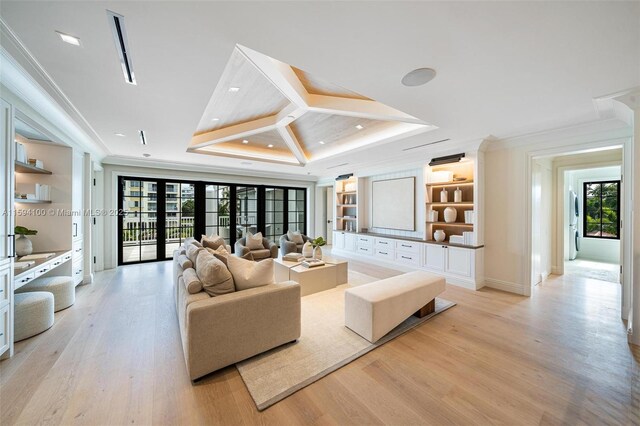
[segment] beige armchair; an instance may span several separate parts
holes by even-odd
[[[252,250],[247,247],[246,236],[236,241],[234,246],[235,250],[234,254],[240,257],[244,256],[248,253],[252,253],[253,259],[257,261],[269,258],[278,258],[278,248],[276,244],[263,237],[262,240],[263,249],[257,249]]]

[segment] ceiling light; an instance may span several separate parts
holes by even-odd
[[[320,145],[324,145],[326,143],[324,141],[320,141],[318,142]]]
[[[147,145],[146,136],[144,130],[139,130],[139,135],[140,141],[142,145]]]
[[[147,153],[143,153],[143,157],[147,158],[151,156],[151,155]]]
[[[460,160],[465,157],[465,153],[460,153],[458,154],[457,154],[446,156],[435,158],[434,158],[430,161],[429,166],[434,166],[438,165],[454,163],[462,161]]]
[[[272,148],[275,146],[272,144],[268,144],[267,146],[268,148]]]
[[[231,87],[227,90],[230,92],[237,92],[241,89],[238,87]]]
[[[364,127],[362,125],[359,124],[355,126],[357,128],[355,129],[362,130]]]
[[[80,39],[74,36],[60,32],[61,31],[56,31],[56,32],[64,42],[77,46],[81,46]]]
[[[219,118],[212,118],[211,121],[216,122],[214,121],[219,121]]]
[[[137,84],[134,73],[133,68],[130,49],[128,45],[127,35],[124,23],[124,16],[118,14],[114,12],[107,10],[107,14],[108,18],[119,60],[126,83],[134,85]]]
[[[418,68],[408,73],[403,77],[401,81],[403,85],[411,87],[423,85],[432,80],[436,75],[436,70],[429,68]]]
[[[125,134],[121,133],[114,133],[115,136],[121,137],[125,137]]]
[[[243,144],[248,144],[249,142],[249,141],[245,139],[245,140],[242,141]]]

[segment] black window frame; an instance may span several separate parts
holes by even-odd
[[[582,217],[583,215],[582,225],[583,227],[582,238],[588,238],[610,240],[620,240],[621,221],[620,216],[620,208],[621,204],[620,200],[621,192],[621,180],[604,180],[602,181],[595,181],[583,182],[583,186],[582,190],[583,200]],[[596,184],[602,185],[609,184],[615,184],[617,187],[617,201],[616,205],[617,213],[616,232],[616,236],[612,237],[600,235],[600,236],[587,235],[587,189],[589,185],[593,185]],[[603,225],[602,202],[603,197],[601,189],[600,194],[600,234],[602,234]]]

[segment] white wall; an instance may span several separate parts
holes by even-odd
[[[307,232],[311,235],[315,235],[315,200],[316,196],[315,183],[307,181],[283,180],[257,177],[186,171],[104,164],[104,209],[117,209],[118,204],[117,185],[118,176],[147,177],[169,179],[203,181],[221,183],[233,183],[253,185],[293,186],[307,189]],[[96,256],[103,256],[105,269],[117,267],[117,216],[111,216],[104,219],[104,228],[103,241],[101,253],[96,253]]]
[[[532,208],[532,254],[533,258],[532,279],[535,284],[539,283],[545,279],[551,273],[552,265],[552,248],[553,193],[552,163],[550,159],[539,159],[534,161],[533,166],[533,181]]]
[[[619,180],[621,176],[621,166],[613,166],[599,168],[575,170],[566,172],[565,177],[565,183],[568,184],[568,190],[574,190],[578,195],[580,219],[578,224],[580,236],[579,240],[580,244],[580,250],[577,254],[577,258],[602,262],[619,264],[620,260],[620,240],[611,240],[595,238],[584,238],[583,220],[584,214],[583,186],[584,182],[615,180]]]

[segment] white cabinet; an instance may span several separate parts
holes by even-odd
[[[4,213],[0,218],[0,357],[12,356],[13,348],[13,277],[13,262],[15,253],[14,217],[11,213],[14,208],[13,198],[14,194],[14,151],[13,110],[10,104],[0,98],[0,212]]]
[[[333,248],[336,249],[343,250],[345,247],[345,233],[343,232],[334,232],[333,235]]]
[[[357,238],[356,234],[346,233],[345,234],[345,244],[344,249],[350,251],[355,251],[356,249],[356,244]]]
[[[357,252],[361,254],[368,255],[374,255],[374,238],[370,236],[362,235],[357,235],[356,240],[356,244]]]
[[[84,178],[84,154],[75,150],[74,149],[72,157],[72,186],[71,184],[72,196],[71,203],[74,214],[72,217],[72,238],[75,240],[83,237],[83,210],[84,188],[83,184]]]
[[[473,250],[471,249],[450,246],[431,244],[426,244],[423,264],[424,268],[437,272],[454,275],[461,277],[470,278],[473,276]]]
[[[424,267],[433,271],[440,272],[444,272],[445,268],[445,261],[446,247],[444,246],[429,244],[425,244],[425,252]]]

